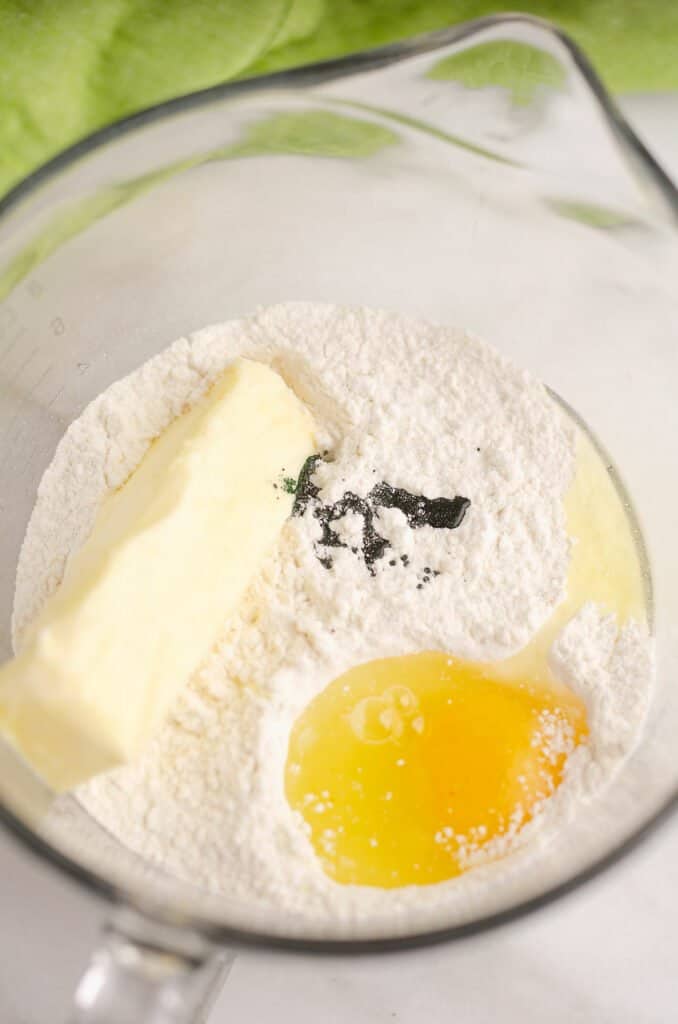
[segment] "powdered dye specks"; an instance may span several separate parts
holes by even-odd
[[[403,513],[411,530],[427,526],[436,529],[457,529],[462,523],[470,503],[469,499],[460,496],[431,498],[409,492],[402,488],[395,488],[383,481],[375,485],[365,498],[348,491],[331,504],[322,504],[319,489],[313,482],[313,476],[322,456],[312,455],[302,469],[295,490],[296,496],[292,516],[303,516],[309,511],[321,525],[322,532],[317,544],[317,558],[325,568],[332,569],[331,548],[350,548],[352,553],[361,556],[369,572],[374,574],[374,563],[385,555],[391,544],[379,531],[379,509],[384,508],[397,509]],[[362,520],[362,535],[359,546],[345,543],[333,525],[351,514]],[[422,578],[427,583],[431,577],[432,571],[426,566]],[[396,565],[397,561],[391,560],[389,565]]]

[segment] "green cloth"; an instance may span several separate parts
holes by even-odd
[[[247,76],[361,50],[493,12],[514,10],[517,4],[499,0],[213,0],[0,0],[0,193],[65,146],[106,123],[163,100],[236,77]],[[610,87],[617,91],[648,91],[678,89],[678,2],[666,0],[523,0],[522,10],[556,21],[580,43]]]

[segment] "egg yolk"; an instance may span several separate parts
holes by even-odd
[[[426,652],[362,664],[334,681],[312,701],[296,723],[291,736],[285,779],[288,802],[305,818],[313,845],[327,874],[338,882],[383,887],[436,883],[457,875],[475,863],[501,855],[507,841],[527,822],[561,782],[567,756],[587,735],[585,705],[573,693],[492,678],[492,666],[459,661],[442,652]]]

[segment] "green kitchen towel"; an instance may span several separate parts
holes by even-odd
[[[494,12],[515,10],[516,4],[481,0],[0,0],[0,193],[59,150],[98,127],[159,101],[236,77],[242,77],[349,53]],[[522,0],[522,10],[555,21],[580,43],[611,89],[618,91],[648,91],[678,89],[678,3],[673,0]]]

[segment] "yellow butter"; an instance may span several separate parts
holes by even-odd
[[[214,643],[225,620],[273,547],[294,502],[283,477],[295,477],[314,448],[312,420],[307,410],[273,369],[240,358],[191,411],[176,419],[154,443],[126,484],[103,502],[89,539],[72,558],[61,586],[29,629],[21,654],[0,669],[0,724],[7,737],[53,789],[62,791],[139,754],[164,718],[177,693]]]

